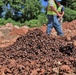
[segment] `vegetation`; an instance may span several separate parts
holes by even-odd
[[[65,10],[64,21],[71,21],[75,19],[76,19],[76,11],[66,7]]]
[[[25,1],[25,0],[8,0],[6,1],[6,0],[2,0],[0,1],[0,6],[2,8],[2,11],[1,12],[3,11],[3,13],[1,14],[2,18],[4,18],[4,19],[2,19],[3,20],[5,19],[5,20],[8,20],[9,18],[11,18],[11,20],[14,20],[14,21],[12,21],[14,24],[15,22],[19,22],[23,24],[23,23],[31,22],[31,24],[35,23],[37,19],[38,20],[37,22],[39,22],[38,24],[40,24],[41,25],[41,23],[39,22],[39,20],[38,20],[38,15],[40,15],[41,14],[41,9],[42,9],[41,2],[39,0],[27,0]],[[8,4],[11,5],[8,7]],[[31,21],[33,21],[32,23]],[[30,21],[30,20],[32,20]],[[3,8],[4,7],[4,8]],[[30,23],[29,23],[30,24]],[[34,25],[35,25],[35,24]]]
[[[62,0],[62,4],[66,6],[64,7],[72,8],[70,9],[76,10],[76,0],[65,0],[67,1],[63,0]]]
[[[26,25],[30,27],[32,27],[37,26],[35,27],[43,25],[45,23],[47,23],[46,12],[41,12],[42,8],[40,0],[0,0],[0,15],[1,13],[0,18],[1,16],[0,21],[0,25],[3,25],[9,22],[12,22],[13,24],[21,26]],[[65,1],[63,0],[62,3],[64,5],[65,9],[64,21],[71,21],[75,19],[76,19],[76,0],[67,0]],[[46,1],[48,0],[44,0]]]
[[[62,3],[65,7],[65,10],[64,21],[71,21],[75,19],[76,19],[76,0],[67,0],[65,1],[63,0]]]

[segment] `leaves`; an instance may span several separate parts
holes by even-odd
[[[75,19],[76,19],[76,11],[66,7],[65,9],[65,13],[64,17],[65,21],[71,21]]]
[[[67,1],[63,0],[62,0],[62,4],[67,7],[72,8],[70,9],[76,10],[76,0],[65,0]]]

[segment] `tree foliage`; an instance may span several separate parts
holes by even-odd
[[[19,19],[24,21],[27,20],[36,19],[37,18],[37,14],[38,16],[41,12],[41,4],[39,0],[0,0],[0,2],[1,6],[5,6],[6,5],[7,7],[7,4],[10,4],[11,7],[9,11],[6,12],[6,18],[10,18],[9,17],[16,20],[20,20]],[[20,13],[22,12],[22,16],[19,17],[17,14]],[[6,10],[7,10],[7,9],[6,8]]]
[[[75,19],[76,19],[76,11],[66,7],[65,10],[64,20],[67,21],[71,21]]]
[[[41,0],[0,0],[0,12],[1,16],[0,17],[2,16],[3,18],[7,20],[8,19],[10,18],[13,19],[13,20],[18,22],[27,24],[29,26],[33,27],[38,25],[39,26],[42,24],[47,23],[46,14],[45,16],[46,12],[41,12],[41,11],[43,7],[42,5],[41,7]],[[65,11],[64,20],[71,21],[74,19],[76,19],[75,15],[76,17],[76,0],[65,0],[67,1],[63,0],[62,1],[62,5],[64,5],[65,9]],[[46,1],[48,0],[43,0]],[[13,22],[12,19],[11,21]]]
[[[65,6],[74,10],[76,10],[76,0],[65,0],[67,1],[63,0],[62,0],[62,4]]]

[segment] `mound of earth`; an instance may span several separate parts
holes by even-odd
[[[76,75],[76,46],[75,44],[76,36],[71,36],[70,38],[72,39],[68,40],[65,36],[63,37],[53,36],[49,36],[42,31],[40,30],[42,29],[32,29],[34,30],[30,30],[24,35],[19,36],[14,44],[9,46],[5,48],[0,48],[0,75]]]
[[[12,25],[12,23],[7,23],[6,25],[2,26],[0,26],[0,47],[6,47],[14,43],[15,41],[16,43],[16,39],[21,35],[23,35],[27,33],[29,29],[30,30],[37,29],[35,28],[29,28],[26,26],[20,27]],[[76,36],[76,20],[71,21],[73,22],[63,22],[63,25],[62,23],[64,33],[68,40],[70,40],[71,35],[72,37]],[[41,30],[42,30],[42,32],[46,33],[46,31],[47,25],[44,25],[38,28]],[[57,36],[56,32],[53,28],[52,30],[52,34],[55,38]]]

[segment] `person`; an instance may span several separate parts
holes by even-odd
[[[53,27],[54,27],[57,32],[57,35],[62,36],[64,35],[62,28],[58,20],[57,16],[61,17],[61,14],[58,12],[57,7],[55,1],[55,0],[48,0],[47,15],[47,18],[48,20],[46,32],[48,35],[50,34]],[[56,0],[56,2],[58,1]],[[61,0],[58,0],[59,1]]]
[[[61,15],[61,17],[58,17],[58,19],[61,25],[63,21],[64,11],[64,7],[65,6],[61,5],[60,1],[57,1],[57,4],[58,8],[57,9],[58,11]]]

